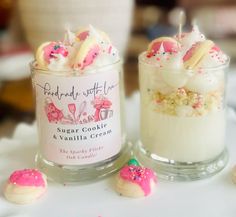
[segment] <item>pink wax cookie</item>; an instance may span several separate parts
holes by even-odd
[[[148,168],[146,168],[139,166],[136,160],[132,159],[133,160],[130,160],[128,164],[130,164],[123,167],[118,175],[116,188],[117,192],[124,196],[131,197],[138,197],[147,196],[152,193],[154,187],[155,187],[157,180],[157,178],[152,170]]]
[[[13,172],[10,176],[4,189],[4,194],[7,200],[14,203],[21,204],[26,204],[30,203],[34,201],[40,197],[45,193],[47,187],[47,183],[46,176],[38,170],[36,169],[25,169],[23,170],[18,170]]]
[[[161,37],[152,41],[148,47],[147,56],[147,57],[151,57],[158,53],[163,53],[167,52],[168,53],[177,52],[179,46],[177,41],[174,39],[170,37]]]
[[[67,70],[69,67],[69,47],[65,45],[61,42],[45,42],[39,47],[36,53],[36,57],[37,61],[38,64],[41,69],[46,69],[52,67],[54,70],[56,66],[64,70]]]

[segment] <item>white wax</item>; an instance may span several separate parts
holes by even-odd
[[[224,140],[225,136],[225,111],[223,110],[203,116],[195,117],[180,117],[162,114],[154,111],[151,105],[147,107],[146,105],[142,104],[141,121],[141,140],[145,148],[156,155],[172,160],[183,162],[196,162],[208,160],[214,158],[222,152],[225,146]]]
[[[160,69],[157,67],[140,62],[139,67],[140,90],[141,94],[141,141],[145,149],[156,155],[172,160],[183,162],[196,162],[208,160],[218,156],[223,150],[225,146],[225,111],[216,106],[216,108],[201,116],[185,116],[183,115],[177,116],[165,114],[157,111],[155,102],[150,91],[158,91],[166,94],[163,90],[168,89],[168,85],[164,86],[165,82],[161,80]],[[168,93],[176,90],[169,88],[169,89]],[[159,80],[155,78],[160,78]]]

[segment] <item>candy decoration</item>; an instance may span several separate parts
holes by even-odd
[[[47,65],[50,64],[50,60],[53,59],[57,59],[58,57],[58,55],[60,55],[65,58],[69,55],[67,48],[61,43],[57,42],[45,42],[47,43],[43,43],[38,49],[36,53],[36,59],[39,66],[43,68],[47,68]]]
[[[86,67],[92,64],[94,60],[98,55],[100,52],[100,48],[97,43],[95,39],[96,38],[90,37],[86,39],[81,46],[76,56],[75,61],[74,67],[77,68],[79,68],[83,70]]]
[[[36,53],[36,64],[37,68],[50,71],[59,71],[71,73],[75,70],[79,71],[81,74],[85,73],[84,69],[92,65],[93,69],[116,62],[120,59],[117,50],[113,46],[107,34],[90,25],[87,27],[81,29],[75,34],[69,30],[66,31],[65,36],[63,40],[58,42],[55,41],[51,42],[47,42],[40,45]]]
[[[138,161],[135,159],[130,159],[128,162],[129,167],[131,165],[137,166],[140,166]]]
[[[210,40],[206,40],[204,41],[195,43],[186,53],[183,58],[184,63],[184,67],[187,69],[193,69],[197,67],[202,59],[210,50],[214,45],[214,44],[215,43]]]
[[[59,54],[63,56],[63,57],[67,57],[68,56],[68,52],[66,48],[62,45],[58,43],[53,42],[43,48],[44,52],[44,58],[47,63],[50,63],[50,59],[52,58],[56,58],[56,54]]]
[[[14,203],[19,204],[27,204],[32,202],[38,199],[39,198],[46,192],[47,184],[46,176],[38,170],[36,169],[25,169],[21,170],[18,170],[12,173],[9,178],[4,188],[4,195],[7,200]]]
[[[163,51],[168,53],[177,52],[178,48],[178,43],[175,39],[168,37],[161,37],[152,41],[148,47],[147,53],[147,57],[150,57],[154,55],[159,51],[160,51],[161,47],[163,47]]]
[[[120,177],[125,180],[136,184],[140,186],[143,191],[145,196],[149,195],[151,192],[151,185],[150,187],[151,180],[152,180],[157,183],[157,179],[154,173],[151,169],[145,168],[138,166],[132,165],[128,166],[128,165],[122,168],[120,172]]]

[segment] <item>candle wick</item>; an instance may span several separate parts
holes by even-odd
[[[182,32],[182,28],[184,20],[184,11],[180,11],[179,16],[179,28],[178,35],[179,43],[181,40]]]

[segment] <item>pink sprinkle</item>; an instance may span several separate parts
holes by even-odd
[[[36,169],[23,169],[25,170],[20,170],[14,171],[11,175],[9,179],[9,182],[16,185],[25,186],[46,187],[45,186],[45,182],[43,178],[42,173]]]
[[[110,46],[108,50],[109,55],[110,54],[112,49],[112,46]]]
[[[218,52],[221,51],[219,47],[216,45],[214,45],[211,49]]]

